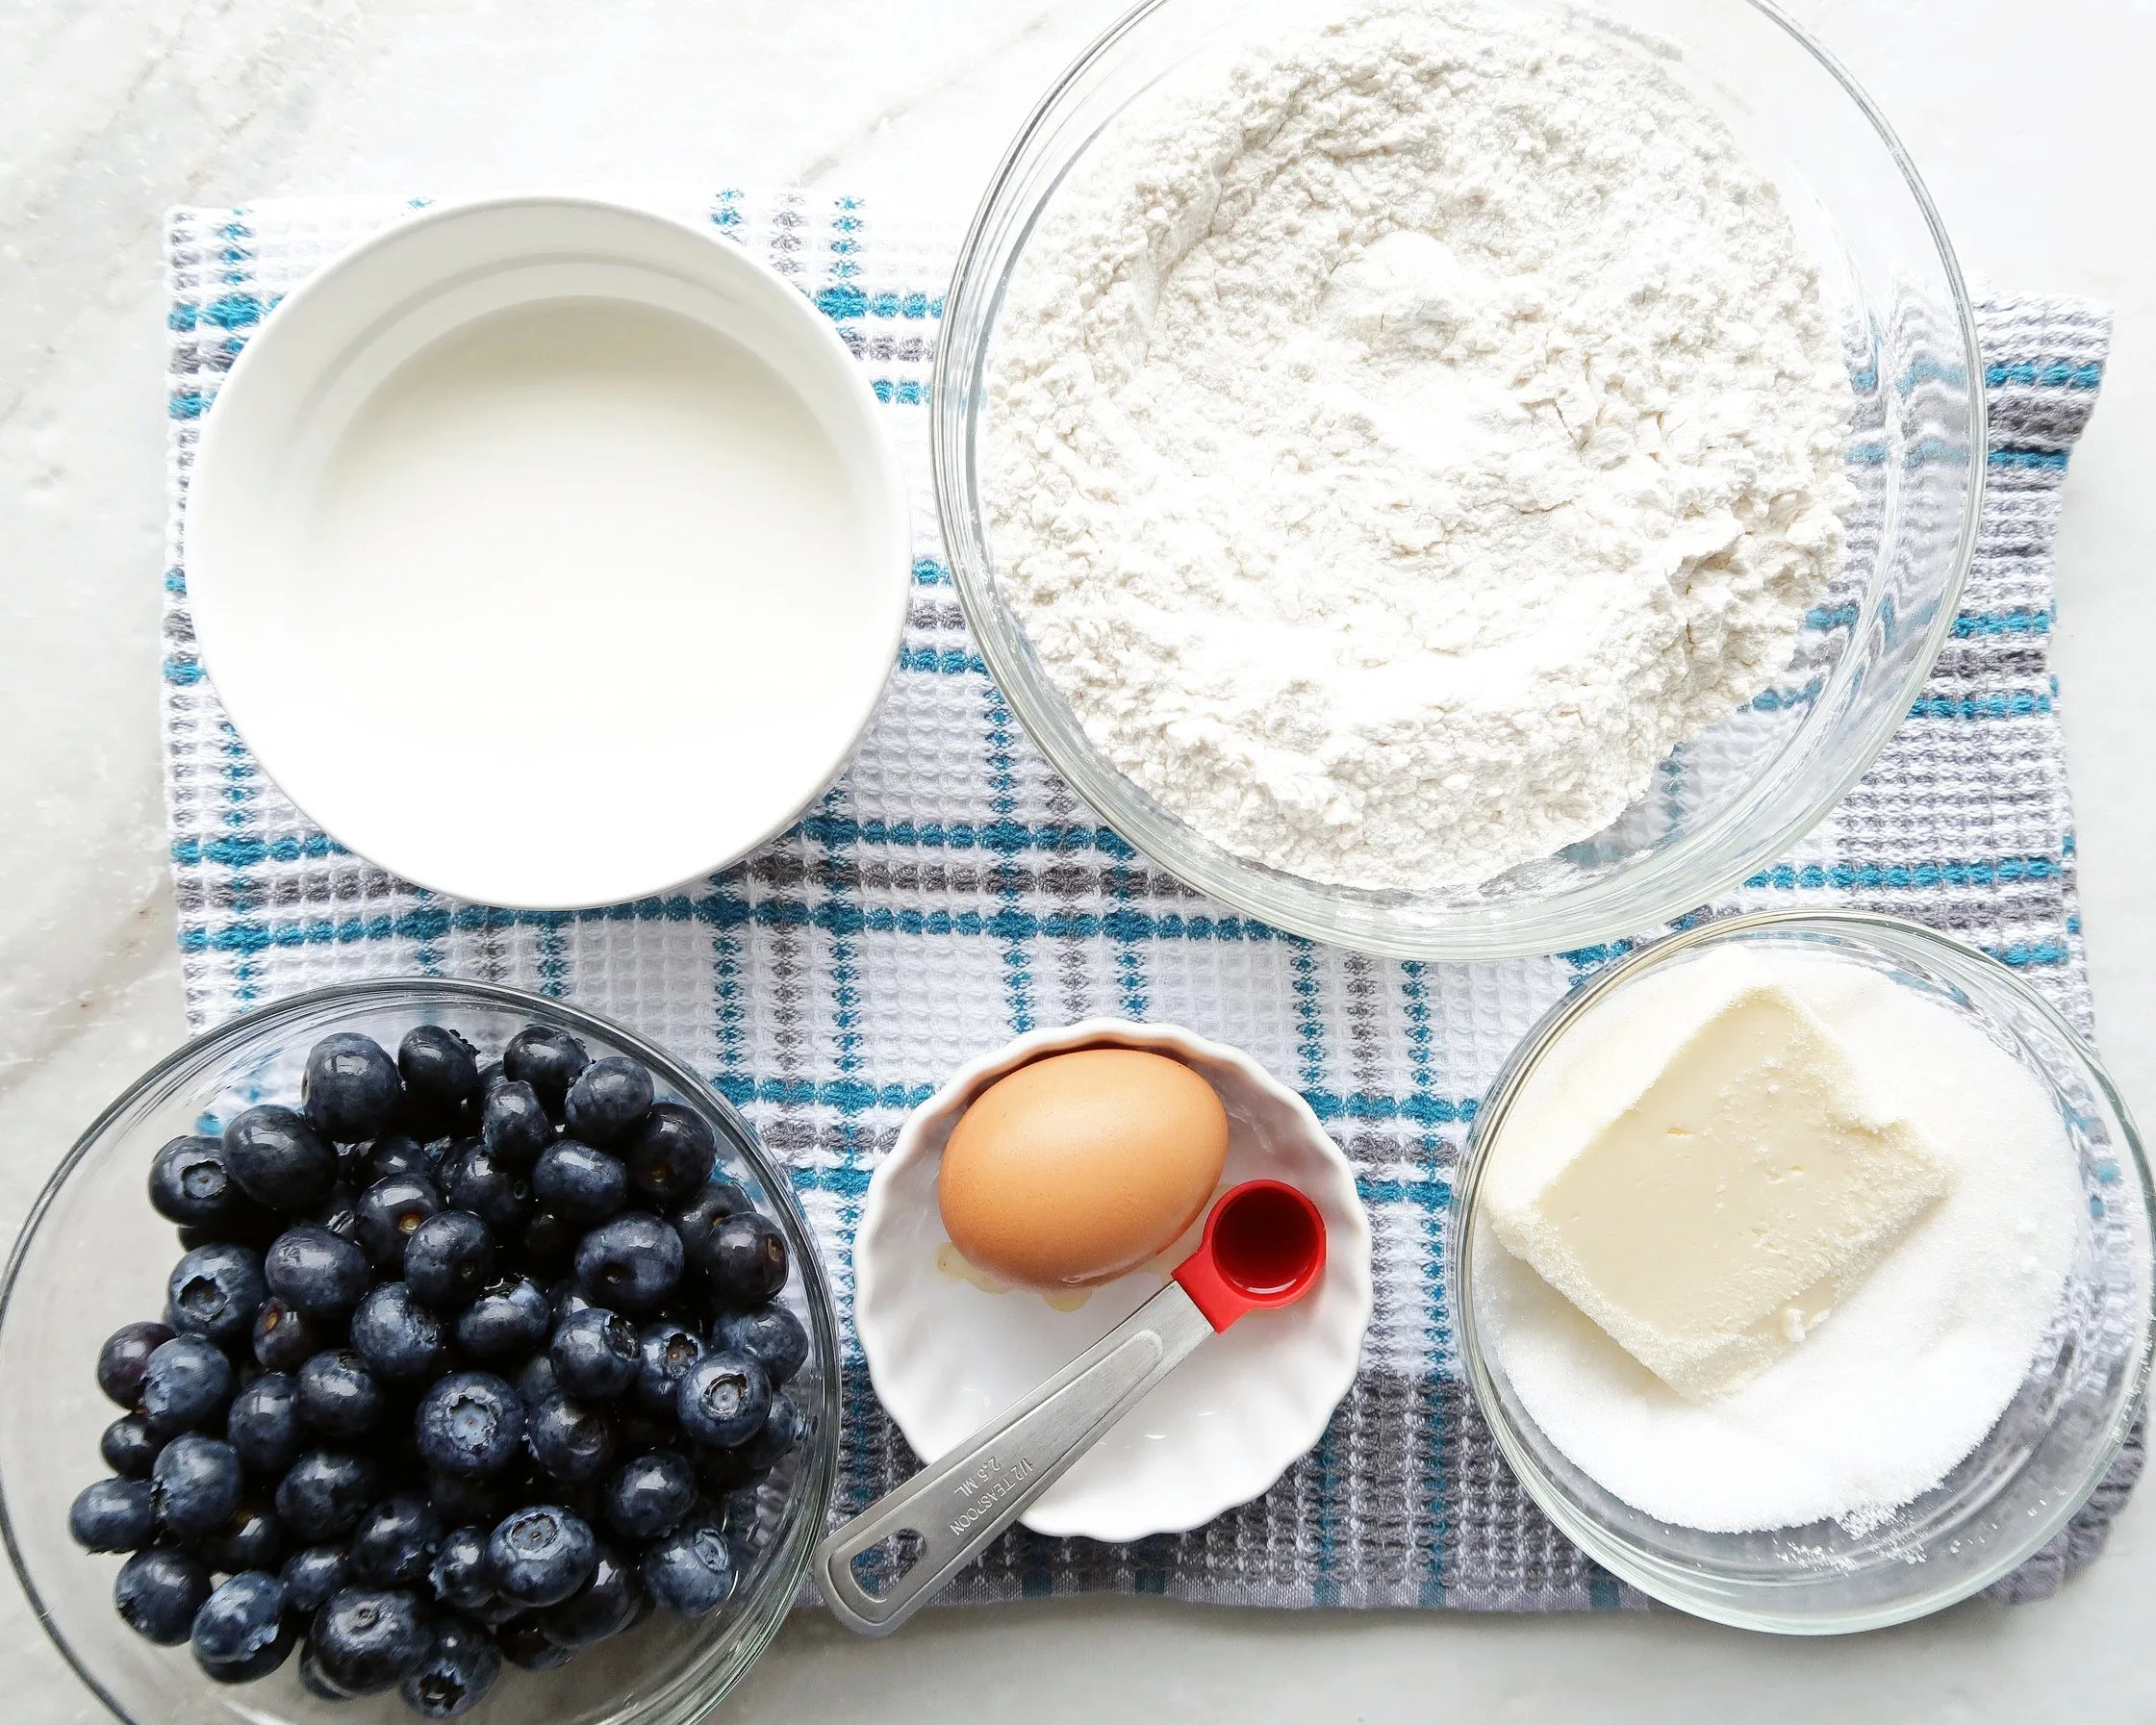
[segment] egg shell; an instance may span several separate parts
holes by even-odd
[[[1218,1095],[1199,1073],[1168,1056],[1130,1049],[1090,1049],[1045,1057],[1003,1078],[977,1096],[955,1125],[945,1147],[938,1178],[939,1207],[951,1241],[972,1264],[1014,1283],[1046,1288],[1084,1285],[1120,1276],[1165,1248],[1198,1217],[1221,1179],[1230,1127]]]

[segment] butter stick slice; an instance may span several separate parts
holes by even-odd
[[[1909,1120],[1871,1117],[1848,1055],[1831,1028],[1786,987],[1766,983],[1737,994],[1679,1046],[1644,1091],[1529,1191],[1503,1190],[1490,1215],[1496,1236],[1670,1387],[1697,1401],[1724,1395],[1763,1370],[1814,1329],[1948,1189],[1949,1168]]]

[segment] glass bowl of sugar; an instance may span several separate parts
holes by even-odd
[[[2151,1181],[2135,1128],[2094,1053],[2053,1002],[2006,966],[1922,926],[1867,914],[1790,912],[1727,919],[1676,934],[1601,972],[1549,1012],[1490,1087],[1456,1183],[1447,1260],[1462,1366],[1504,1456],[1536,1505],[1597,1562],[1657,1600],[1717,1622],[1788,1634],[1837,1634],[1909,1620],[1970,1596],[2004,1577],[2067,1529],[2116,1462],[2143,1400],[2151,1349]],[[1724,1002],[1762,987],[1799,999],[1845,1057],[1839,1116],[1899,1122],[1921,1136],[1938,1176],[1915,1215],[1826,1293],[1812,1287],[1744,1374],[1683,1394],[1614,1339],[1625,1319],[1543,1278],[1544,1260],[1508,1226],[1508,1205],[1553,1143],[1599,1115],[1640,1123],[1677,1062],[1649,1071]],[[1638,1221],[1631,1268],[1653,1281],[1695,1242],[1662,1186],[1663,1213]],[[1790,1129],[1789,1071],[1778,1068],[1768,1136]],[[1804,1184],[1825,1190],[1827,1158],[1789,1154]],[[1876,1209],[1886,1186],[1872,1178],[1864,1192]],[[1728,1204],[1737,1182],[1712,1182]]]
[[[1561,951],[1671,920],[1785,854],[1859,779],[1912,705],[1951,627],[1976,534],[1987,447],[1974,316],[1938,214],[1886,120],[1831,57],[1773,7],[1751,0],[1460,0],[1443,8],[1152,0],[1097,40],[1043,99],[1004,159],[968,234],[945,306],[929,416],[938,503],[955,588],[991,679],[1061,776],[1123,837],[1185,884],[1283,930],[1397,956],[1470,960]],[[1784,416],[1815,384],[1840,404],[1808,479],[1667,480],[1696,453],[1681,424],[1715,420],[1741,468],[1766,444],[1819,452]],[[1664,169],[1704,214],[1692,228],[1660,232]],[[1760,357],[1801,323],[1806,357]]]

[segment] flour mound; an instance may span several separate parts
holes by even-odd
[[[1468,886],[1597,832],[1642,794],[1667,752],[1757,695],[1784,666],[1841,554],[1850,391],[1809,263],[1771,187],[1717,118],[1666,76],[1581,23],[1521,17],[1492,5],[1365,3],[1348,15],[1163,88],[1081,162],[1026,251],[998,330],[982,460],[992,547],[1019,622],[1097,747],[1162,803],[1230,850],[1314,880],[1375,888]]]

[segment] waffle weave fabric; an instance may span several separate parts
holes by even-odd
[[[730,191],[653,205],[740,241],[790,277],[828,315],[868,371],[910,476],[918,556],[901,664],[852,767],[810,817],[745,863],[664,897],[576,914],[514,912],[452,901],[405,884],[336,846],[279,795],[228,723],[194,651],[184,572],[184,500],[197,427],[233,358],[281,295],[349,243],[424,205],[416,201],[303,200],[172,213],[168,236],[171,531],[163,674],[165,781],[189,1011],[197,1029],[305,987],[373,974],[455,974],[521,985],[616,1016],[670,1047],[743,1108],[790,1175],[826,1253],[847,1339],[840,1511],[852,1512],[917,1465],[876,1403],[850,1332],[850,1241],[867,1180],[905,1114],[959,1064],[1026,1029],[1103,1014],[1178,1023],[1243,1048],[1302,1090],[1353,1160],[1375,1230],[1377,1304],[1357,1382],[1319,1446],[1262,1498],[1192,1533],[1112,1547],[1012,1532],[952,1587],[958,1600],[1116,1590],[1231,1604],[1567,1610],[1641,1604],[1550,1527],[1510,1478],[1460,1379],[1438,1262],[1450,1178],[1482,1088],[1545,1007],[1622,946],[1471,967],[1385,961],[1283,935],[1205,901],[1136,855],[1061,783],[1016,724],[970,641],[943,559],[928,485],[925,399],[951,248],[842,196]],[[2090,1003],[2075,899],[2072,827],[2048,645],[2053,607],[2050,561],[2064,469],[2102,377],[2109,319],[2078,301],[2011,297],[1981,308],[1993,436],[1982,538],[1954,633],[1922,698],[1860,788],[1792,855],[1709,908],[1856,905],[1944,927],[2012,963],[2086,1027]],[[2096,1553],[2140,1462],[2139,1441],[2072,1528],[1998,1589],[2014,1599],[2043,1594]]]

